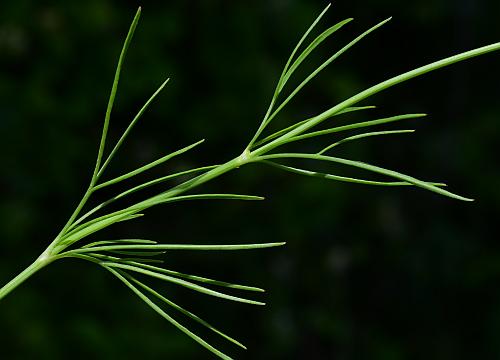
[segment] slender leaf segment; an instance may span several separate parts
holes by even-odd
[[[132,22],[119,57],[106,112],[95,166],[88,189],[60,232],[40,257],[17,276],[0,289],[0,300],[32,275],[55,260],[67,258],[77,258],[97,264],[108,271],[118,279],[153,310],[195,341],[222,359],[232,359],[176,320],[159,305],[167,306],[245,350],[244,345],[220,331],[206,321],[175,303],[141,281],[136,276],[158,279],[170,284],[184,287],[196,292],[226,300],[264,306],[263,302],[226,293],[230,290],[263,293],[262,289],[180,272],[153,265],[164,261],[156,258],[167,252],[182,251],[237,251],[278,247],[286,243],[280,242],[253,244],[164,244],[145,239],[107,239],[83,243],[87,237],[117,223],[134,220],[144,215],[144,211],[154,206],[182,201],[215,200],[262,200],[262,197],[236,194],[185,194],[198,186],[249,163],[262,163],[290,173],[338,181],[377,186],[416,186],[457,200],[472,201],[443,188],[444,183],[423,181],[405,174],[362,162],[328,155],[339,145],[373,137],[411,133],[415,130],[370,130],[374,127],[398,121],[421,118],[426,114],[406,114],[330,127],[322,130],[310,131],[316,126],[337,116],[371,109],[375,106],[357,106],[361,101],[398,84],[443,67],[500,49],[500,43],[485,46],[443,59],[391,78],[360,92],[317,115],[294,123],[273,133],[263,136],[265,130],[272,121],[299,91],[335,60],[364,38],[388,22],[390,18],[377,24],[361,34],[327,59],[309,75],[278,104],[288,81],[304,61],[326,40],[354,19],[341,21],[325,30],[301,50],[308,37],[329,9],[329,4],[315,20],[301,38],[289,57],[279,78],[268,108],[257,130],[242,153],[228,162],[218,165],[203,166],[166,175],[131,187],[80,215],[91,196],[97,190],[119,184],[187,152],[201,144],[202,140],[163,156],[156,160],[113,179],[100,182],[105,170],[135,126],[169,81],[165,80],[134,117],[103,162],[112,111],[126,54],[137,26],[141,12],[139,7]],[[383,176],[387,180],[375,180],[355,178],[303,169],[281,163],[299,160],[310,160],[351,167]],[[272,152],[283,145],[305,140],[369,127],[369,131],[344,136],[314,153],[288,152]],[[170,180],[187,176],[189,178],[171,187],[166,186],[154,195],[132,204],[124,205],[121,209],[95,216],[113,202],[123,200],[129,195],[151,187],[156,187]],[[223,292],[210,287],[224,288]]]

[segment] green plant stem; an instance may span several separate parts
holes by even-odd
[[[0,300],[1,300],[12,291],[20,285],[30,277],[38,271],[56,259],[55,257],[51,257],[46,255],[46,251],[44,253],[25,269],[0,289]]]
[[[83,207],[93,191],[87,191],[87,192],[61,233],[49,246],[40,257],[8,283],[0,289],[0,300],[35,273],[53,261],[60,257],[64,257],[64,254],[56,256],[68,246],[61,246],[58,242],[68,225],[72,223]],[[237,157],[192,179],[185,182],[162,194],[165,197],[172,197],[183,193],[239,167],[253,160],[248,152],[245,152]]]
[[[223,164],[189,180],[177,186],[158,195],[125,209],[126,210],[132,210],[135,208],[141,208],[145,203],[153,202],[157,199],[167,199],[181,194],[220,176],[230,171],[238,168],[251,161],[250,155],[246,150],[243,154]]]
[[[36,272],[57,258],[55,255],[59,253],[65,249],[65,247],[56,247],[59,238],[58,236],[47,249],[39,258],[23,271],[3,287],[0,290],[0,300]],[[168,192],[170,196],[174,196],[184,192],[204,183],[225,173],[237,168],[248,161],[245,153],[240,156],[233,159],[197,177],[182,184]],[[87,192],[77,208],[71,219],[75,219],[91,193],[92,192]]]

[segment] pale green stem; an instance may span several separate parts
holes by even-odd
[[[243,154],[207,172],[192,179],[164,193],[172,197],[191,189],[224,174],[245,164],[252,161],[247,152],[244,152]],[[56,256],[60,251],[64,250],[65,246],[56,247],[59,238],[56,238],[43,254],[28,267],[3,287],[0,290],[0,300],[35,273],[53,261],[64,256],[64,253],[60,256]],[[91,193],[88,192],[77,208],[74,214],[78,214]]]
[[[145,204],[150,203],[154,203],[154,200],[158,198],[167,199],[176,196],[194,188],[204,183],[222,175],[243,165],[253,160],[248,152],[246,150],[243,154],[225,163],[179,185],[154,197],[124,209],[116,211],[117,212],[108,215],[117,215],[121,213],[133,211],[140,208]],[[50,254],[55,255],[60,253],[69,246],[73,244],[73,242],[62,242],[60,240],[65,238],[57,237],[49,247]]]
[[[12,291],[20,285],[30,277],[38,271],[56,259],[55,257],[50,257],[46,255],[46,251],[40,257],[35,260],[32,264],[25,269],[0,289],[0,300],[1,300]]]

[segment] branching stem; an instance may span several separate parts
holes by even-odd
[[[278,105],[278,99],[289,78],[315,48],[331,35],[353,19],[347,19],[327,29],[313,40],[305,50],[299,52],[302,44],[330,6],[329,4],[302,37],[289,58],[283,70],[266,113],[252,139],[240,155],[220,165],[206,166],[179,172],[143,183],[118,194],[81,215],[80,214],[95,191],[129,179],[182,154],[200,144],[203,140],[173,152],[134,170],[107,181],[100,182],[101,176],[126,138],[148,107],[166,85],[166,80],[139,111],[105,159],[104,155],[108,131],[122,66],[141,13],[140,7],[135,16],[126,38],[119,58],[107,107],[95,166],[87,190],[61,231],[43,253],[29,266],[0,289],[0,300],[38,271],[55,260],[70,257],[84,259],[98,264],[112,273],[158,314],[220,358],[231,359],[172,318],[150,299],[151,296],[212,330],[226,339],[243,348],[242,344],[224,334],[193,314],[167,299],[132,276],[129,272],[152,277],[188,288],[192,290],[229,300],[259,305],[264,303],[234,296],[203,287],[204,283],[243,290],[262,291],[261,289],[222,282],[147,265],[151,260],[146,258],[173,250],[245,250],[280,246],[285,243],[214,245],[158,244],[154,241],[141,239],[126,239],[98,241],[79,247],[73,245],[88,236],[118,222],[131,220],[143,215],[143,211],[157,205],[180,201],[206,199],[262,200],[262,197],[236,194],[183,194],[201,185],[248,163],[258,162],[270,164],[280,169],[302,175],[320,177],[331,180],[383,186],[402,186],[413,185],[445,196],[464,201],[472,200],[443,189],[444,184],[427,182],[398,172],[362,162],[322,154],[338,145],[351,141],[382,135],[407,133],[413,130],[371,131],[342,138],[316,153],[272,152],[286,144],[319,136],[375,126],[398,120],[417,118],[424,114],[409,114],[333,127],[316,131],[309,130],[337,115],[370,108],[371,106],[356,106],[359,102],[396,85],[440,68],[500,49],[500,42],[446,58],[393,77],[358,93],[317,115],[299,122],[266,136],[261,136],[268,125],[303,87],[327,66],[369,34],[386,23],[390,19],[382,21],[357,37],[326,60],[307,77]],[[394,181],[366,180],[306,170],[278,163],[291,160],[312,160],[352,167],[388,177]],[[194,177],[155,195],[113,212],[90,219],[88,218],[109,204],[132,193],[174,178],[196,173]]]

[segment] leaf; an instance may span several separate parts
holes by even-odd
[[[269,117],[267,120],[266,125],[271,122],[273,118],[277,116],[278,114],[299,91],[311,80],[323,70],[323,69],[362,39],[392,19],[390,17],[374,26],[360,35],[345,46],[337,52],[324,62],[318,67],[304,80],[295,88],[292,92],[280,105]]]
[[[208,199],[239,200],[263,200],[263,197],[246,195],[232,194],[205,194],[189,195],[172,197],[170,193],[166,193],[157,195],[131,206],[97,218],[80,225],[72,230],[63,237],[66,238],[70,237],[75,238],[75,234],[91,226],[93,229],[99,227],[96,224],[104,225],[101,229],[130,216],[154,206],[161,204],[190,200]],[[74,241],[80,240],[79,238]]]
[[[141,239],[119,239],[117,240],[110,240],[93,242],[83,246],[80,248],[86,248],[93,247],[101,245],[118,244],[128,243],[143,244],[154,244],[158,243],[156,241]]]
[[[82,248],[69,251],[73,253],[96,252],[104,251],[143,250],[188,250],[211,251],[223,251],[244,250],[268,248],[282,246],[286,244],[285,242],[278,242],[276,243],[241,244],[223,245],[204,245],[182,244],[126,244],[108,245]],[[128,239],[127,240],[133,241],[136,239]]]
[[[309,159],[333,162],[355,167],[391,177],[414,184],[414,185],[428,190],[448,197],[464,201],[473,201],[473,199],[466,198],[448,191],[426,182],[417,179],[413,177],[390,170],[361,162],[336,157],[313,154],[291,153],[285,153],[281,154],[276,154],[261,156],[260,159],[264,160],[284,158],[294,158]]]
[[[386,131],[370,132],[359,134],[345,138],[330,145],[326,147],[316,154],[321,155],[327,151],[341,144],[352,141],[362,139],[362,138],[378,136],[385,135],[393,135],[407,133],[412,133],[416,130],[394,130],[390,131]]]
[[[158,272],[178,277],[200,282],[212,285],[220,286],[235,289],[247,291],[264,292],[264,290],[260,288],[253,287],[236,284],[220,281],[198,276],[194,275],[187,274],[175,271],[153,266],[143,264],[135,262],[130,265],[134,265]]]
[[[130,215],[126,217],[121,220],[117,221],[119,222],[122,222],[131,220],[142,217],[145,215],[143,214],[132,214],[134,215]]]
[[[131,263],[129,262],[136,263],[161,264],[165,262],[164,261],[159,259],[143,258],[134,257],[126,258],[120,258],[109,255],[105,255],[97,253],[89,253],[89,255],[97,259],[109,261],[109,260],[122,262],[127,263]],[[73,256],[73,254],[71,254],[67,256]]]
[[[268,119],[273,109],[281,90],[284,85],[284,78],[295,55],[309,34],[317,24],[332,4],[328,4],[303,35],[297,44],[289,57],[280,77],[272,97],[271,102],[261,123],[259,127],[254,136],[250,142],[247,148],[251,148],[253,144],[258,138],[265,127],[268,123]]]
[[[129,210],[124,212],[116,214],[109,214],[101,219],[97,219],[89,224],[83,224],[73,230],[66,235],[61,238],[61,245],[64,245],[66,247],[82,239],[91,234],[122,220],[130,215],[134,212]]]
[[[384,182],[360,179],[341,176],[335,175],[312,171],[297,168],[283,165],[275,162],[269,161],[264,161],[264,163],[271,165],[280,169],[301,175],[316,177],[331,180],[354,183],[369,185],[382,186],[413,186],[414,184],[407,182]],[[428,183],[435,186],[446,186],[446,184],[440,183],[432,183]]]
[[[303,35],[295,47],[290,56],[284,68],[279,80],[277,88],[278,94],[283,87],[286,82],[285,77],[289,70],[291,62],[295,56],[297,52],[309,34],[314,28],[328,10],[331,5],[332,4],[328,4],[325,8],[314,21]]]
[[[130,194],[151,186],[176,178],[180,176],[187,175],[192,173],[199,172],[206,170],[209,170],[215,168],[220,165],[212,165],[210,166],[206,166],[179,172],[152,180],[134,187],[114,197],[113,200],[119,199]]]
[[[140,119],[149,106],[155,98],[163,89],[170,79],[168,77],[160,86],[155,92],[146,102],[133,119],[120,138],[114,147],[97,174],[97,179],[99,179],[102,174],[126,138],[139,119]]]
[[[100,254],[96,253],[92,253],[91,255],[100,259],[112,262],[121,262],[140,267],[161,273],[204,283],[211,285],[220,286],[239,290],[259,292],[264,292],[266,291],[260,288],[247,286],[215,280],[208,278],[198,276],[179,272],[149,265],[141,263],[141,261],[137,260],[128,259],[120,258],[113,256]]]
[[[117,66],[109,99],[106,111],[96,162],[90,183],[87,190],[74,211],[54,241],[54,244],[62,240],[63,236],[67,233],[70,227],[92,194],[92,190],[98,179],[98,174],[104,151],[111,114],[116,94],[123,62],[140,17],[141,11],[141,7],[139,7],[137,11],[130,27],[128,33],[121,51]]]
[[[255,142],[254,146],[258,146],[267,142],[288,132],[293,129],[298,127],[303,124],[307,123],[310,119],[306,119],[306,120],[301,121],[290,126],[284,129],[278,131],[257,142]],[[347,108],[331,116],[337,116],[346,113],[352,112],[369,109],[373,109],[377,107],[374,106],[366,106],[362,107],[353,107]]]
[[[453,64],[462,61],[494,51],[500,50],[500,42],[499,42],[455,55],[429,64],[407,72],[389,79],[371,87],[343,101],[318,115],[314,117],[310,118],[308,122],[301,125],[271,142],[252,152],[253,155],[260,155],[268,152],[286,142],[289,138],[296,137],[342,110],[352,106],[380,92],[396,85],[427,73]]]
[[[113,250],[108,252],[119,255],[134,256],[151,256],[151,257],[165,254],[167,252],[165,251],[155,251],[157,252],[151,251],[127,251]]]
[[[194,314],[186,310],[160,294],[151,288],[147,286],[143,283],[134,278],[128,274],[126,276],[138,285],[167,304],[172,307],[211,330],[218,334],[229,341],[235,344],[244,349],[247,349],[244,345],[220,331],[205,321]]]
[[[172,159],[174,157],[182,154],[186,152],[200,144],[204,142],[203,138],[202,140],[171,153],[160,158],[137,169],[132,171],[100,184],[95,186],[93,189],[94,191],[102,188],[122,181],[139,174],[161,164],[168,160]]]
[[[317,46],[319,45],[331,35],[337,31],[345,25],[354,19],[350,18],[340,22],[335,25],[330,27],[314,39],[306,49],[302,52],[282,78],[278,92],[282,92],[281,91],[288,80],[293,73],[298,67]]]
[[[265,305],[265,303],[234,296],[219,292],[194,283],[167,275],[145,269],[139,267],[126,264],[111,262],[106,262],[101,264],[106,267],[117,268],[132,271],[155,278],[176,284],[201,293],[212,296],[221,298],[227,300],[244,303],[255,305]]]
[[[97,158],[96,164],[92,178],[92,185],[96,181],[102,158],[104,150],[111,114],[115,99],[120,76],[121,71],[125,56],[129,47],[141,14],[141,7],[139,7],[137,11],[130,27],[121,52],[118,62],[108,103],[103,127]]]
[[[190,337],[204,347],[216,355],[225,360],[233,360],[231,358],[220,351],[214,347],[197,335],[191,331],[171,317],[139,290],[134,286],[122,275],[123,273],[109,267],[104,267],[124,283],[128,287],[142,300],[156,312],[184,333]]]
[[[213,166],[208,166],[191,169],[179,172],[158,178],[144,183],[136,186],[119,194],[104,202],[95,207],[83,215],[70,226],[69,229],[70,230],[87,218],[103,208],[108,205],[119,199],[143,189],[181,176],[206,170],[213,169],[219,165],[211,165]],[[140,215],[138,214],[133,216]]]
[[[248,195],[230,194],[206,194],[184,195],[179,196],[169,197],[170,194],[166,194],[154,197],[134,206],[129,207],[129,209],[140,209],[142,210],[156,205],[183,201],[202,200],[234,200],[253,201],[257,201],[264,200],[264,197]]]
[[[427,114],[405,114],[396,116],[368,121],[345,125],[312,132],[307,133],[290,138],[287,142],[288,143],[305,139],[334,133],[366,127],[384,124],[397,121],[412,119],[421,118],[427,116]]]
[[[190,318],[195,321],[201,324],[229,341],[242,348],[246,350],[245,346],[236,340],[230,337],[214,327],[210,324],[196,315],[190,312],[163,296],[153,289],[136,279],[130,275],[125,273],[128,278],[141,287],[168,305],[172,307]]]

